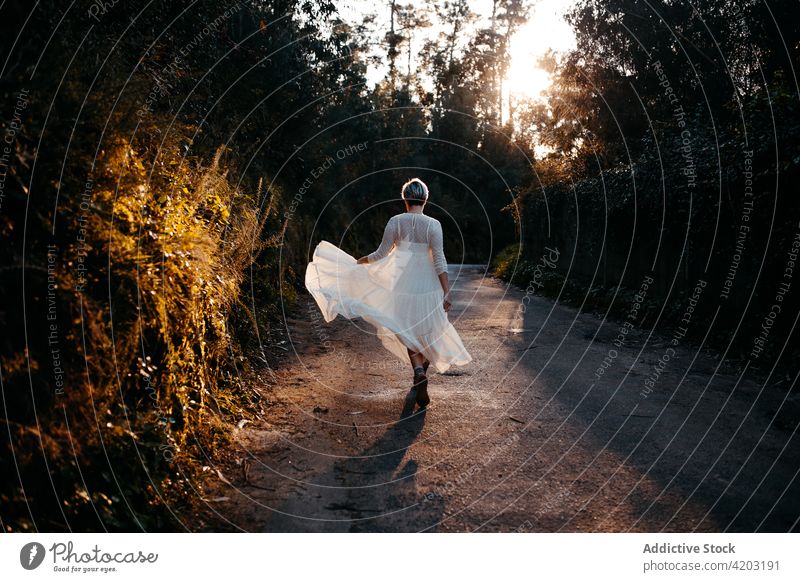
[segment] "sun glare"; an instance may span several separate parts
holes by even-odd
[[[504,89],[509,96],[539,99],[552,82],[547,72],[538,66],[537,61],[550,50],[557,52],[568,50],[574,47],[574,33],[564,19],[563,14],[573,2],[566,0],[542,0],[536,4],[529,20],[513,37],[510,49],[511,63],[504,82]]]
[[[520,65],[513,65],[508,72],[507,77],[504,81],[504,88],[509,95],[516,97],[524,97],[532,99],[537,99],[541,97],[543,92],[550,86],[551,82],[549,74],[544,70],[533,65],[530,61],[526,62],[519,59]]]

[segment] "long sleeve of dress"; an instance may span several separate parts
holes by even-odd
[[[437,275],[438,275],[447,271],[447,265],[443,249],[443,235],[441,223],[435,220],[430,226],[429,233],[429,245],[431,249],[435,268]]]
[[[387,223],[384,232],[382,240],[377,250],[367,256],[369,263],[372,263],[386,257],[394,246],[397,233],[397,228],[395,225],[395,217],[391,217]]]

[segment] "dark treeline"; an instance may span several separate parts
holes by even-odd
[[[419,72],[404,68],[412,34],[410,10],[387,2],[392,28],[346,25],[332,2],[210,1],[31,3],[13,0],[3,4],[2,132],[3,136],[0,271],[0,351],[2,379],[0,520],[5,531],[200,528],[182,517],[192,499],[202,497],[203,470],[228,441],[231,425],[264,411],[251,379],[273,365],[281,314],[292,309],[312,247],[324,237],[356,255],[375,250],[387,217],[402,209],[398,196],[402,182],[417,174],[431,183],[431,211],[448,226],[447,254],[452,261],[489,261],[496,250],[517,240],[510,204],[530,175],[530,150],[514,144],[501,124],[498,76],[507,60],[507,40],[523,19],[519,2],[499,2],[493,22],[463,38],[472,17],[465,2],[441,4],[438,14],[450,31],[426,45]],[[386,79],[373,88],[365,75],[376,48],[391,67]],[[423,88],[422,75],[432,75],[434,90]]]
[[[650,276],[646,312],[636,323],[644,328],[684,328],[696,342],[703,338],[728,354],[767,372],[785,347],[784,358],[792,354],[798,343],[790,340],[800,308],[796,261],[800,242],[800,206],[797,199],[800,162],[800,89],[797,76],[800,59],[800,6],[795,2],[767,2],[752,0],[673,2],[586,0],[579,2],[568,17],[577,35],[577,50],[549,63],[555,79],[547,101],[519,111],[520,123],[552,151],[537,161],[537,182],[522,196],[523,266],[512,278],[524,287],[547,247],[560,251],[558,264],[538,278],[534,286],[588,308],[623,315],[630,310],[634,294]],[[688,322],[681,323],[690,305],[694,310]]]

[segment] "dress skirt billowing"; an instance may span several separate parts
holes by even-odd
[[[403,240],[384,258],[369,264],[358,264],[355,258],[327,241],[321,241],[314,251],[312,262],[307,265],[304,284],[318,304],[326,322],[330,322],[338,315],[351,319],[359,317],[374,326],[383,346],[402,361],[409,363],[407,348],[421,352],[438,372],[444,372],[452,365],[464,365],[472,360],[443,308],[443,292],[434,268],[428,245]]]

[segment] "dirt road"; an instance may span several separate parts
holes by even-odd
[[[223,483],[210,493],[204,529],[269,531],[797,531],[800,514],[800,448],[797,437],[798,399],[784,378],[758,382],[720,365],[720,357],[668,335],[657,335],[637,321],[621,333],[621,320],[603,320],[485,277],[483,268],[451,266],[455,302],[449,316],[475,360],[466,366],[428,375],[432,403],[426,412],[415,411],[410,391],[411,370],[385,351],[366,323],[340,319],[325,325],[310,297],[303,300],[300,318],[287,321],[289,356],[270,386],[264,386],[269,422],[247,424],[237,432],[236,462],[219,468],[231,485]]]

